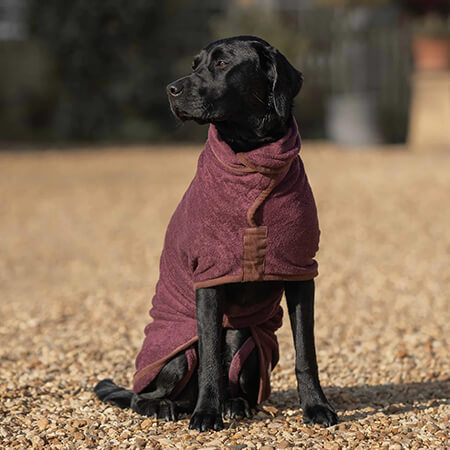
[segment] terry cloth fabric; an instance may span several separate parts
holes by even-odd
[[[245,153],[235,153],[220,137],[216,128],[210,124],[207,142],[199,158],[196,175],[171,218],[166,234],[160,265],[160,275],[150,313],[153,320],[145,329],[145,340],[137,358],[133,389],[136,394],[145,389],[169,359],[181,351],[188,349],[198,340],[196,318],[195,289],[228,283],[273,280],[309,280],[317,275],[317,264],[313,257],[318,249],[319,231],[316,206],[299,153],[301,142],[294,118],[286,135],[277,141]],[[270,394],[269,373],[278,361],[278,345],[274,331],[281,326],[282,314],[280,303],[282,293],[282,288],[266,301],[246,308],[234,305],[224,312],[223,327],[238,328],[249,327],[260,358],[260,381],[258,402],[264,401]],[[240,365],[236,363],[233,367],[232,379]]]

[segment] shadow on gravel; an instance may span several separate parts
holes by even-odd
[[[324,391],[327,397],[337,412],[354,411],[354,413],[345,416],[345,422],[360,420],[366,417],[380,412],[387,415],[404,413],[410,411],[421,411],[428,408],[450,403],[450,378],[449,380],[379,385],[361,385],[344,387],[336,386],[325,387]],[[272,392],[270,404],[281,410],[298,408],[297,392],[293,389]]]

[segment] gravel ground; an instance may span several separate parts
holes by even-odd
[[[321,379],[326,394],[338,412],[340,424],[327,429],[303,425],[296,398],[293,348],[287,322],[280,331],[281,360],[273,375],[273,396],[251,420],[226,422],[224,431],[203,433],[189,431],[187,418],[174,423],[153,420],[98,402],[91,390],[99,378],[110,377],[122,385],[130,386],[135,356],[139,350],[158,273],[159,256],[168,219],[193,175],[199,148],[136,148],[12,154],[0,154],[0,358],[0,448],[234,448],[282,449],[287,448],[448,448],[449,382],[449,318],[450,188],[450,154],[413,154],[401,148],[355,152],[340,151],[327,145],[307,144],[303,156],[318,205],[322,233],[316,303],[316,338]]]

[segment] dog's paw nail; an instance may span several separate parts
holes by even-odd
[[[162,400],[159,405],[158,418],[160,419],[164,419],[168,421],[176,421],[177,419],[177,413],[175,405],[172,401],[168,400]]]
[[[244,398],[238,397],[239,398],[234,398],[227,401],[225,406],[225,410],[224,417],[232,419],[241,419],[246,417],[249,418],[251,417],[251,411],[248,402]]]
[[[189,428],[194,430],[201,431],[215,430],[216,431],[222,430],[224,427],[222,419],[221,414],[217,413],[206,413],[198,412],[193,414],[190,421]]]
[[[303,419],[304,423],[311,424],[316,424],[323,425],[327,427],[337,424],[338,420],[337,415],[329,406],[323,405],[312,405],[304,408]]]

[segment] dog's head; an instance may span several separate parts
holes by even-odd
[[[194,58],[192,73],[171,83],[166,87],[172,112],[181,120],[194,120],[199,123],[252,123],[252,119],[269,121],[276,119],[284,123],[290,116],[293,100],[302,86],[303,75],[294,68],[282,54],[263,40],[252,36],[239,36],[213,42],[207,46]]]

